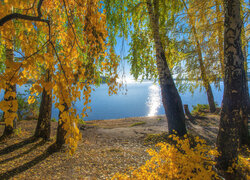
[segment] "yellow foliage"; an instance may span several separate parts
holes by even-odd
[[[94,84],[99,81],[99,76],[104,76],[109,78],[109,82],[110,93],[117,93],[117,70],[119,59],[114,52],[114,49],[107,42],[108,33],[106,25],[106,15],[103,9],[103,2],[99,0],[85,0],[77,1],[71,0],[65,1],[52,0],[43,2],[41,7],[42,19],[51,19],[51,25],[48,29],[48,24],[43,22],[34,22],[27,20],[17,19],[8,22],[0,27],[0,44],[4,44],[8,47],[13,48],[14,44],[20,44],[18,48],[26,58],[17,62],[7,62],[8,68],[1,76],[0,89],[6,88],[6,82],[16,83],[20,85],[24,84],[28,80],[35,82],[30,89],[32,95],[27,102],[34,103],[35,99],[34,97],[41,93],[43,89],[48,90],[53,89],[53,95],[57,97],[56,106],[60,111],[64,110],[63,104],[67,104],[68,109],[67,113],[63,115],[61,120],[64,124],[63,127],[67,132],[66,141],[72,149],[72,153],[75,149],[80,136],[79,131],[75,125],[77,122],[76,114],[72,105],[73,102],[80,98],[84,99],[83,115],[87,117],[87,112],[89,108],[88,104],[91,102],[90,97]],[[0,19],[14,11],[24,15],[37,16],[37,5],[30,1],[23,0],[2,2],[0,10]],[[51,78],[51,82],[47,81],[41,69],[50,71]],[[0,103],[0,106],[6,109],[4,103]],[[14,38],[16,42],[7,40]]]
[[[13,123],[14,119],[18,117],[17,115],[18,105],[18,101],[16,99],[16,93],[13,91],[6,90],[4,97],[4,100],[0,102],[0,108],[4,113],[4,117],[5,123],[8,127],[9,126],[13,127]]]
[[[214,163],[213,158],[217,156],[218,154],[216,150],[210,150],[210,147],[206,145],[204,140],[203,140],[198,137],[196,137],[194,141],[195,146],[193,148],[190,141],[186,136],[184,139],[181,139],[175,135],[172,135],[172,139],[176,142],[175,144],[163,143],[159,143],[156,145],[156,149],[148,149],[149,156],[152,156],[150,160],[146,161],[146,163],[137,169],[128,174],[117,173],[112,179],[132,179],[136,180],[155,179],[184,179],[182,180],[191,179],[195,179],[199,180],[206,179],[218,178],[217,174],[212,170]]]
[[[5,118],[5,122],[6,126],[10,126],[13,127],[13,120],[18,117],[16,112],[10,112],[6,111],[4,115]]]

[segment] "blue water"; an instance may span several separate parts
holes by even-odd
[[[91,101],[90,105],[92,109],[92,111],[88,113],[88,117],[85,117],[84,120],[114,119],[119,118],[131,117],[148,116],[159,115],[164,114],[164,109],[162,105],[161,98],[160,90],[159,86],[154,84],[151,82],[145,82],[141,83],[128,83],[126,90],[119,91],[117,95],[108,96],[108,89],[106,84],[103,84],[99,87],[95,89],[91,96]],[[201,104],[208,104],[206,93],[202,89],[201,93],[198,88],[193,95],[189,92],[181,94],[180,93],[183,104],[188,104],[191,111],[192,109],[192,105]],[[221,91],[217,91],[213,85],[212,86],[215,102],[220,106],[222,100],[223,92],[223,84],[221,81]],[[83,105],[83,100],[81,101],[77,101],[74,106],[79,114],[81,113]],[[53,106],[52,114],[52,118],[58,118],[58,110]],[[17,92],[23,93],[27,88],[26,86],[17,87]],[[4,97],[3,96],[3,90],[0,94],[0,98]]]

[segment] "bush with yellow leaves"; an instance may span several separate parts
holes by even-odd
[[[185,134],[184,138],[180,138],[175,135],[170,135],[171,140],[172,139],[171,143],[158,143],[156,146],[156,150],[151,149],[147,150],[149,154],[152,158],[139,168],[128,174],[122,174],[118,173],[111,179],[132,179],[140,180],[151,179],[211,179],[215,179],[219,178],[215,171],[213,171],[213,167],[216,163],[212,160],[218,155],[217,151],[206,145],[205,140],[203,140],[198,137],[196,137],[191,140]]]

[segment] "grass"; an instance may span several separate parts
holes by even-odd
[[[86,122],[82,119],[78,119],[78,123],[84,125],[86,125]]]
[[[52,118],[51,120],[52,122],[56,122],[58,121],[54,118]]]
[[[205,116],[205,113],[209,112],[209,105],[205,104],[198,104],[195,106],[193,106],[193,110],[192,110],[191,114],[195,116]]]
[[[160,142],[166,142],[168,138],[169,134],[167,133],[163,133],[161,134],[149,134],[145,137],[144,142],[146,144],[156,144]]]
[[[146,124],[146,122],[142,121],[138,122],[137,122],[130,125],[130,127],[138,126]]]

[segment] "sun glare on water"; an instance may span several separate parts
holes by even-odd
[[[149,108],[148,115],[146,116],[153,116],[157,115],[157,113],[160,107],[160,100],[161,102],[160,94],[160,90],[159,86],[158,86],[154,84],[150,86],[149,87],[149,95],[147,101],[147,105]]]

